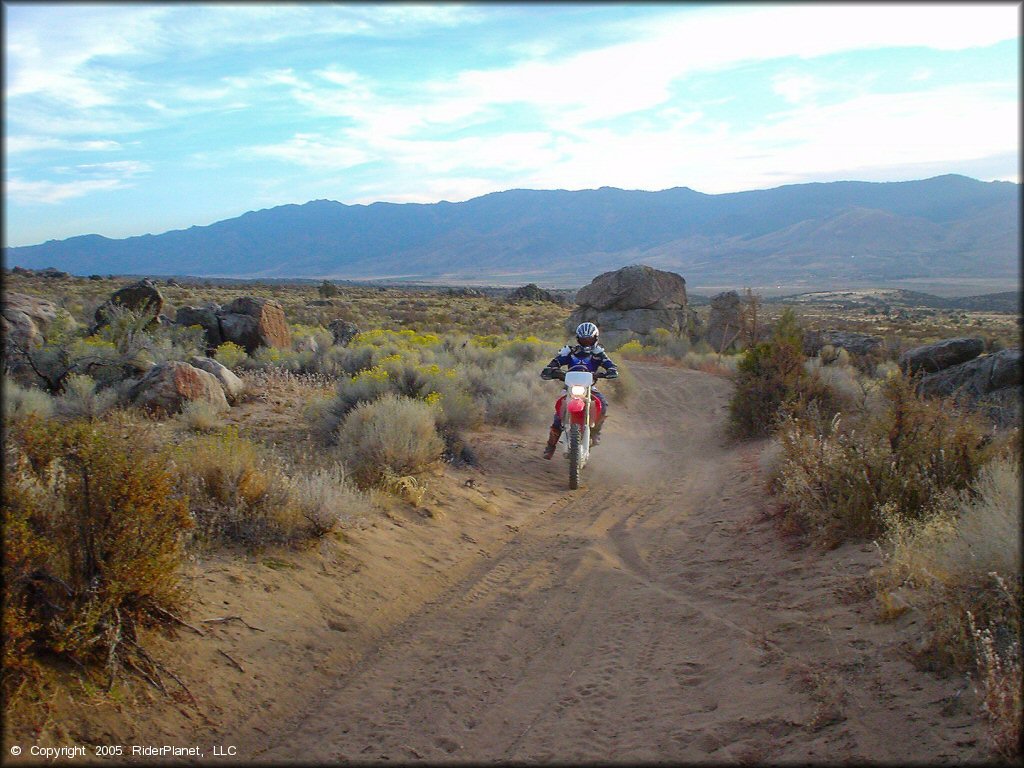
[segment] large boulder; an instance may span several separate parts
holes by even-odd
[[[159,316],[164,306],[164,298],[154,282],[149,279],[144,279],[119,289],[114,292],[109,299],[97,308],[94,319],[94,330],[104,325],[109,321],[110,309],[114,306],[121,306],[141,314],[151,315],[154,320]]]
[[[618,270],[601,274],[576,294],[576,304],[598,310],[665,309],[685,309],[687,305],[685,278],[675,273],[658,270],[645,265],[631,265]]]
[[[3,292],[0,298],[0,314],[4,338],[4,348],[5,358],[8,354],[8,346],[13,343],[26,348],[40,345],[49,327],[57,317],[58,307],[50,301],[24,294]]]
[[[175,318],[175,323],[184,327],[199,326],[203,329],[206,341],[207,351],[211,351],[221,344],[224,340],[221,330],[218,314],[220,306],[214,302],[200,307],[186,306],[178,309]]]
[[[884,340],[879,337],[866,334],[836,330],[824,330],[820,331],[809,331],[803,335],[803,352],[810,356],[817,355],[824,346],[829,345],[835,348],[845,348],[849,354],[861,356],[868,356],[883,350]]]
[[[228,304],[218,315],[222,335],[225,341],[231,341],[243,347],[251,354],[260,346],[287,348],[291,345],[291,339],[283,308],[280,303],[274,300],[255,297],[240,297]]]
[[[511,303],[522,301],[541,301],[559,304],[564,304],[564,300],[562,296],[540,288],[534,282],[515,289],[508,294],[507,301]]]
[[[734,347],[740,336],[743,319],[743,308],[739,294],[734,290],[719,293],[711,298],[707,329],[705,333],[705,341],[716,351],[724,351]]]
[[[196,401],[208,402],[219,411],[226,411],[229,407],[223,388],[218,380],[213,374],[180,361],[170,361],[152,367],[127,393],[128,400],[139,407],[162,414],[178,413],[187,402]]]
[[[229,405],[236,403],[245,390],[244,382],[233,372],[216,360],[206,357],[195,356],[189,359],[189,364],[196,368],[212,374],[219,381]]]
[[[633,338],[644,340],[660,328],[675,334],[693,336],[695,329],[695,314],[687,305],[685,281],[679,274],[659,270],[643,265],[636,265],[601,274],[576,294],[577,307],[571,314],[565,328],[571,335],[579,323],[589,321],[597,324],[601,332],[602,345],[612,349],[620,343]]]
[[[984,351],[984,340],[979,338],[954,338],[913,348],[903,353],[900,357],[898,363],[901,369],[911,374],[920,372],[933,373],[968,361],[979,356]]]
[[[1006,349],[980,357],[922,376],[919,386],[920,391],[924,394],[934,396],[959,396],[974,399],[1005,389],[1017,390],[1021,383],[1022,362],[1020,349]]]

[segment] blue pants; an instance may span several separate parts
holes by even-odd
[[[598,424],[602,423],[606,417],[608,412],[607,398],[595,389],[591,389],[591,394],[601,402],[601,417]],[[552,428],[560,430],[562,429],[561,415],[559,411],[556,410],[553,423]]]

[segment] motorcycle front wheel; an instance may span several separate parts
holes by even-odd
[[[573,490],[578,489],[579,481],[581,457],[582,427],[576,423],[570,426],[569,435],[569,488]]]

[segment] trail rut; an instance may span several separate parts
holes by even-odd
[[[729,383],[702,373],[648,364],[631,365],[640,385],[630,408],[615,407],[577,492],[568,492],[563,454],[548,462],[540,458],[540,445],[494,446],[487,465],[488,481],[534,506],[534,513],[498,551],[481,559],[464,577],[396,627],[346,675],[324,683],[319,697],[279,727],[254,760],[283,761],[645,762],[963,761],[983,758],[976,715],[963,703],[963,680],[937,678],[914,669],[898,642],[914,629],[876,624],[870,600],[849,585],[875,556],[872,546],[857,544],[827,554],[788,546],[762,514],[764,494],[754,468],[758,445],[729,445],[722,436]]]

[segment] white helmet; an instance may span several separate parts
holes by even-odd
[[[599,329],[593,322],[583,322],[576,329],[576,337],[579,344],[587,349],[597,344],[599,335]]]

